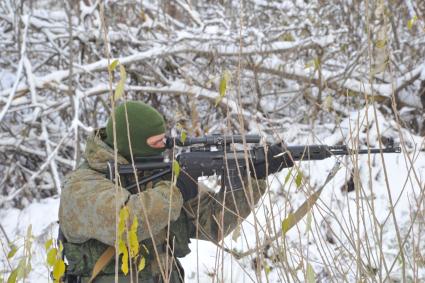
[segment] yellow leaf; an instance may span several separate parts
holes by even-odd
[[[142,256],[140,259],[140,261],[138,265],[138,270],[139,272],[143,270],[144,269],[146,265],[146,261],[145,257]]]
[[[63,246],[62,241],[59,240],[59,250],[61,254],[63,251]]]
[[[128,250],[126,246],[124,241],[122,239],[119,241],[118,248],[118,254],[121,255],[122,253],[122,259],[121,269],[125,275],[128,273]]]
[[[385,47],[386,45],[386,40],[384,39],[380,39],[382,40],[377,40],[376,45],[376,47],[380,49]]]
[[[181,137],[180,138],[183,143],[184,143],[187,137],[187,135],[186,131],[183,130],[181,133]]]
[[[282,234],[284,235],[292,228],[294,220],[294,215],[291,213],[290,213],[287,218],[284,219],[282,223]]]
[[[65,264],[63,260],[62,259],[58,259],[55,264],[53,268],[53,279],[54,277],[55,281],[59,281],[60,279],[64,274],[65,270]]]
[[[119,62],[116,58],[108,67],[108,68],[110,72],[114,71]]]
[[[138,221],[136,216],[134,216],[132,225],[131,226],[129,233],[129,247],[131,259],[138,255],[139,251],[139,244],[137,234]]]
[[[45,250],[48,251],[52,245],[53,243],[53,239],[49,239],[49,240],[45,242]]]
[[[127,249],[124,241],[121,239],[119,242],[118,253],[119,255],[124,253]]]
[[[17,281],[17,277],[18,273],[17,269],[16,269],[12,271],[8,278],[7,283],[15,283]]]
[[[219,89],[219,93],[221,97],[225,97],[224,96],[226,92],[227,86],[227,81],[225,76],[223,75],[220,80]]]
[[[128,274],[129,265],[128,258],[128,252],[127,247],[126,249],[124,245],[124,249],[122,251],[123,256],[122,257],[122,263],[121,268],[122,272],[126,275]]]
[[[126,72],[124,67],[121,63],[120,66],[120,80],[115,90],[114,99],[115,101],[122,97],[122,96],[124,92],[125,83],[126,79]]]
[[[288,41],[292,42],[295,41],[295,40],[292,34],[290,33],[286,33],[282,35],[281,34],[280,39],[283,41]]]
[[[118,234],[120,238],[124,232],[126,227],[127,227],[127,221],[129,217],[129,212],[128,207],[124,206],[125,207],[122,207],[119,213],[119,217]]]
[[[7,259],[11,259],[16,253],[18,249],[15,245],[11,245],[11,249],[7,256]]]
[[[303,175],[302,171],[298,171],[298,173],[295,180],[295,183],[298,189],[301,186],[302,182]]]
[[[49,266],[54,266],[57,258],[57,252],[58,252],[56,248],[51,248],[53,249],[50,249],[47,255],[47,260],[46,260]]]
[[[215,107],[217,107],[217,106],[222,99],[226,94],[227,86],[229,82],[231,77],[230,72],[226,70],[227,71],[224,71],[221,77],[219,85],[219,95],[216,99]]]
[[[136,215],[135,215],[133,219],[133,221],[130,229],[130,233],[137,233],[138,223],[138,219]]]
[[[18,267],[16,268],[17,272],[17,278],[24,278],[26,273],[26,260],[25,258],[21,258],[21,259],[18,264]]]
[[[172,171],[174,175],[174,178],[177,179],[180,173],[180,166],[178,162],[176,161],[178,160],[173,160],[172,167]]]
[[[407,26],[409,31],[410,30],[411,30],[418,19],[416,15],[411,19],[409,20]]]
[[[307,283],[314,283],[316,282],[315,277],[315,273],[313,268],[310,263],[307,263],[307,269],[306,271]]]
[[[291,176],[292,170],[292,168],[290,168],[286,176],[284,181],[284,185],[286,185],[288,182]]]

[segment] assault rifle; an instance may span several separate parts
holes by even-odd
[[[189,137],[184,139],[173,137],[166,137],[165,142],[166,148],[183,147],[189,147],[187,151],[178,154],[176,158],[182,171],[190,172],[190,176],[206,176],[221,175],[222,187],[230,188],[237,188],[241,187],[241,178],[246,172],[246,164],[245,153],[248,152],[249,163],[255,164],[256,163],[265,162],[266,158],[263,147],[259,146],[260,136],[256,135],[231,135],[227,136],[219,135],[213,135],[201,137]],[[284,147],[286,150],[277,156],[288,155],[288,158],[294,161],[305,160],[321,160],[333,156],[338,156],[360,154],[393,153],[400,153],[402,149],[398,146],[394,146],[393,140],[388,140],[386,148],[351,149],[344,145],[329,146],[325,145],[312,145],[290,146]],[[126,189],[132,193],[137,193],[137,187],[158,179],[170,179],[172,172],[172,162],[165,162],[162,156],[136,158],[134,165],[130,164],[118,164],[117,172],[121,176],[130,174],[134,174],[134,168],[139,174],[149,170],[150,175],[126,187]],[[244,143],[249,144],[255,144],[253,148],[246,151],[242,150],[235,150],[232,145]],[[114,180],[115,176],[115,172],[114,161],[108,162],[108,169],[107,178]]]

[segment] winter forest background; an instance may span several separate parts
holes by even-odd
[[[214,133],[239,133],[260,134],[268,141],[284,140],[288,145],[305,144],[347,145],[352,148],[385,147],[389,137],[402,147],[402,154],[369,155],[330,158],[323,161],[297,162],[293,169],[283,171],[269,178],[270,188],[253,212],[222,244],[227,251],[208,242],[192,240],[192,253],[183,259],[187,282],[425,282],[425,113],[425,0],[330,0],[240,0],[108,0],[1,0],[0,5],[0,274],[0,282],[48,282],[50,242],[56,237],[61,179],[81,161],[86,137],[96,128],[104,126],[111,109],[111,92],[124,85],[124,94],[116,103],[126,99],[146,101],[163,113],[172,132],[177,134],[183,130],[196,136]],[[298,224],[281,236],[286,217],[322,186],[337,160],[341,162],[341,168],[325,187],[317,203]],[[109,76],[108,67],[116,58],[120,64]]]

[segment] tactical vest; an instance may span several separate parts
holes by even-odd
[[[90,278],[94,266],[101,255],[109,246],[95,239],[91,239],[83,243],[72,243],[65,240],[63,244],[64,248],[64,255],[67,261],[66,276],[85,278]],[[187,214],[182,210],[179,217],[176,221],[169,223],[170,234],[169,245],[166,243],[157,244],[156,249],[160,256],[173,252],[175,265],[171,274],[170,283],[182,282],[181,277],[184,279],[184,272],[177,258],[185,256],[190,253],[189,245],[191,236],[193,235],[195,229]],[[144,269],[138,273],[139,282],[162,282],[159,274],[152,270],[152,262],[157,259],[154,258],[155,252],[151,238],[141,242],[148,250],[147,254],[143,248],[139,249],[146,261],[146,265]],[[115,260],[111,260],[111,262],[99,273],[99,277],[110,276],[115,276]],[[119,267],[119,275],[125,276],[121,270],[121,264],[122,256],[120,256]],[[134,181],[132,179],[122,180],[124,184],[128,184]],[[137,270],[137,262],[135,262],[132,270]],[[80,168],[87,166],[84,162]],[[160,278],[157,280],[150,280],[153,278]],[[146,187],[140,189],[145,191]]]

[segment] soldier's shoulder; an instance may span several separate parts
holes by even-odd
[[[98,182],[103,181],[106,179],[104,174],[95,170],[92,169],[88,166],[80,166],[79,168],[71,172],[65,177],[63,185],[65,189],[66,188],[85,185],[83,184],[87,183],[93,186],[93,182]]]

